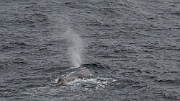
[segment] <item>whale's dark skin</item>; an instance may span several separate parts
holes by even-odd
[[[56,83],[59,85],[64,85],[68,83],[77,79],[83,79],[93,75],[93,72],[87,68],[83,67],[79,68],[74,72],[66,76],[59,78],[58,82]]]

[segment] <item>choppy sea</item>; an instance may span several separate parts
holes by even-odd
[[[0,101],[179,101],[180,99],[180,0],[0,0]],[[91,78],[84,80],[76,80],[67,85],[58,87],[50,87],[51,79],[68,72],[66,71],[72,67],[71,61],[69,60],[68,51],[69,44],[63,35],[66,31],[67,27],[71,27],[74,33],[78,34],[81,38],[84,46],[82,56],[82,65],[93,69],[98,74]]]

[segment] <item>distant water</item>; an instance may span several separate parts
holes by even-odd
[[[0,101],[75,101],[180,101],[180,25],[180,0],[92,0],[8,0],[0,0]],[[95,71],[96,71],[94,77],[84,80],[75,81],[66,86],[56,87],[50,87],[51,78],[55,78],[61,75],[70,73],[69,69],[74,66],[78,67],[81,64]],[[73,32],[74,33],[81,38],[83,49],[79,48],[76,55],[79,59],[79,63],[73,65],[73,63],[69,57],[70,55],[68,47],[71,46],[64,36],[69,25]],[[73,40],[72,43],[77,44]],[[75,37],[73,39],[79,39]]]

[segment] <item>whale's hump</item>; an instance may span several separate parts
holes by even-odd
[[[106,77],[106,76],[110,70],[111,69],[107,66],[103,65],[100,63],[95,63],[91,64],[83,64],[78,68],[71,68],[63,70],[61,70],[60,75],[60,77],[59,75],[55,83],[53,84],[58,85],[65,85],[72,81],[76,80],[77,79],[83,79],[95,77]]]

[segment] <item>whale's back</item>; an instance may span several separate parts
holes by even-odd
[[[79,68],[77,69],[73,72],[63,77],[59,78],[58,83],[59,84],[66,84],[77,79],[84,79],[85,78],[93,75],[93,72],[87,68],[83,67],[84,68]]]

